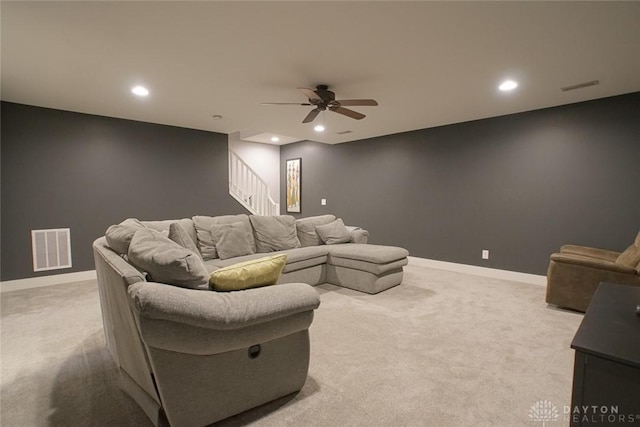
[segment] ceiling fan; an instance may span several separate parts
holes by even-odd
[[[344,106],[377,106],[378,102],[372,99],[359,99],[335,100],[335,92],[328,90],[328,85],[317,85],[316,89],[304,88],[297,88],[306,95],[309,101],[306,103],[263,103],[263,105],[292,105],[313,106],[317,107],[310,111],[301,123],[310,123],[317,117],[320,112],[327,110],[335,112],[357,120],[360,120],[366,117],[365,115],[350,109],[344,108]]]

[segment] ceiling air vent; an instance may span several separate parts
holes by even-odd
[[[342,131],[336,132],[336,134],[341,135],[350,134],[348,133],[353,133],[353,131],[349,130],[344,130],[346,131]]]
[[[64,229],[57,229],[35,230],[31,230],[32,240],[33,266],[35,272],[40,271],[68,268],[72,267],[71,258],[70,231],[69,227]]]
[[[593,80],[591,81],[585,82],[570,86],[562,87],[561,89],[563,92],[575,90],[584,88],[592,86],[599,85],[599,80]]]

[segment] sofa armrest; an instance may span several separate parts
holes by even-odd
[[[301,283],[284,284],[233,292],[220,292],[189,289],[151,282],[142,282],[129,286],[130,304],[134,312],[140,336],[149,349],[152,358],[164,351],[196,355],[210,355],[228,352],[267,342],[306,330],[310,326],[320,301],[318,292],[309,285]]]
[[[351,233],[351,240],[348,242],[351,243],[365,244],[368,242],[369,232],[366,230],[359,227],[351,226],[346,226],[347,230]]]
[[[617,264],[613,261],[593,258],[588,256],[581,255],[570,253],[556,253],[551,255],[551,260],[559,263],[570,264],[583,267],[587,267],[627,274],[637,274],[635,268],[619,264]]]
[[[214,330],[233,330],[271,321],[300,313],[314,310],[320,305],[319,293],[309,285],[301,283],[284,284],[231,292],[222,292],[195,290],[151,282],[140,282],[130,286],[128,290],[135,311],[140,318],[169,321]]]
[[[574,245],[563,245],[560,250],[560,253],[580,255],[582,256],[594,258],[614,262],[621,253],[603,249]]]

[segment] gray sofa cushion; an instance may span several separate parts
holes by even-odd
[[[313,261],[311,265],[321,264],[326,262],[328,253],[327,246],[323,245],[304,248],[298,248],[274,252],[274,254],[287,254],[287,265],[308,261]],[[237,263],[264,257],[264,253],[254,253],[256,254],[247,255],[225,260],[217,259],[205,261],[205,265],[209,271],[215,271],[216,269],[228,266]],[[288,271],[286,266],[284,271]]]
[[[119,254],[124,255],[128,253],[129,246],[134,235],[137,230],[145,228],[145,226],[138,220],[134,218],[129,218],[116,225],[111,226],[106,230],[105,235],[107,242],[112,249]]]
[[[170,224],[168,236],[170,239],[186,249],[192,251],[202,258],[196,244],[189,235],[188,233],[180,223],[176,222]]]
[[[294,262],[288,261],[283,270],[283,273],[297,272],[297,271],[310,269],[310,268],[318,266],[322,266],[327,263],[327,255],[301,260]],[[306,282],[306,280],[300,280],[302,283]]]
[[[368,241],[369,232],[359,227],[350,226],[346,226],[347,230],[351,233],[351,238],[350,243],[366,244]]]
[[[169,229],[172,223],[179,223],[192,239],[194,243],[197,243],[197,237],[194,226],[193,221],[189,218],[184,218],[180,219],[160,220],[148,221],[150,220],[140,221],[143,226],[160,232],[168,237]]]
[[[182,247],[159,232],[151,229],[139,229],[134,235],[129,246],[128,259],[136,267],[148,273],[153,281],[194,289],[208,289],[209,274],[200,257],[195,253]]]
[[[249,233],[250,245],[253,252],[256,252],[256,244],[252,232],[249,217],[245,214],[228,215],[212,217],[208,216],[195,216],[192,218],[196,229],[198,246],[202,255],[204,260],[208,260],[218,258],[217,251],[215,247],[215,241],[211,233],[211,228],[213,225],[228,224],[239,222],[244,224]]]
[[[322,245],[323,243],[316,231],[317,226],[328,224],[336,220],[334,215],[329,214],[327,215],[316,216],[298,219],[295,221],[296,225],[297,233],[298,238],[302,247],[315,246]]]
[[[395,260],[385,263],[376,263],[352,259],[347,258],[331,257],[329,265],[342,267],[354,270],[366,271],[367,272],[378,275],[382,275],[391,271],[396,271],[408,264],[408,259],[404,258]]]
[[[240,222],[236,222],[231,224],[215,224],[211,226],[210,232],[214,242],[218,257],[222,260],[245,255],[253,254],[254,252],[251,246],[251,230],[247,230],[246,224]]]
[[[297,236],[295,221],[294,217],[289,215],[269,216],[261,216],[253,215],[249,217],[253,228],[256,244],[257,252],[263,253],[296,248],[300,248],[300,243]]]
[[[322,225],[316,227],[316,231],[320,238],[325,244],[329,245],[333,244],[346,243],[351,240],[351,233],[345,226],[342,219],[338,218],[338,219],[328,224]]]
[[[407,257],[409,253],[406,249],[392,246],[385,246],[365,244],[350,244],[346,245],[326,246],[329,251],[329,262],[331,263],[333,258],[343,258],[379,264],[384,264],[403,259]]]

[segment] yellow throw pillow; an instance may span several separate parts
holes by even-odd
[[[252,260],[232,265],[219,269],[211,274],[209,280],[210,287],[214,290],[219,291],[231,291],[247,289],[275,284],[278,280],[287,260],[287,254],[276,255]]]

